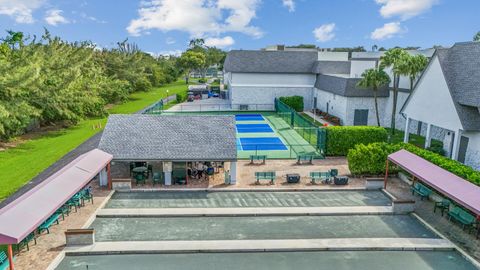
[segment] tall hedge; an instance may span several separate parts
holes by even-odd
[[[286,97],[280,97],[279,100],[287,105],[293,109],[298,112],[303,112],[304,108],[304,104],[303,97],[301,96],[288,96]]]
[[[386,142],[388,137],[388,133],[385,129],[381,127],[367,126],[330,126],[326,128],[327,133],[326,148],[326,154],[329,156],[346,156],[349,150],[353,148],[358,144],[366,144],[378,142]]]
[[[423,149],[411,144],[400,143],[398,144],[374,143],[369,145],[361,144],[357,145],[352,149],[349,152],[347,157],[350,171],[354,175],[380,175],[385,173],[385,163],[388,155],[401,149],[404,149],[413,153],[452,173],[469,181],[477,185],[480,185],[480,172],[473,169],[459,162],[430,151]],[[393,167],[393,172],[397,171],[395,167]]]

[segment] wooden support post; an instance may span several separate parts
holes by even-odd
[[[8,256],[9,266],[9,270],[14,270],[13,257],[13,253],[12,246],[10,243],[8,246]]]
[[[389,161],[387,157],[386,164],[386,168],[384,182],[384,189],[386,189],[387,185],[388,174],[389,166]]]
[[[109,162],[107,165],[107,173],[108,185],[108,189],[110,190],[112,189],[112,185],[111,170],[111,165]]]

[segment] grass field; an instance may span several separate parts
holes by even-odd
[[[92,127],[101,124],[101,127],[105,126],[107,118],[82,120],[78,125],[70,128],[48,133],[40,137],[25,142],[13,148],[0,152],[0,201],[3,200],[67,153],[100,131],[100,127],[95,129]],[[130,96],[130,100],[125,103],[113,106],[108,112],[112,114],[126,114],[138,111],[167,96],[167,89],[169,95],[180,93],[186,94],[186,87],[185,82],[180,80],[176,82],[162,87],[152,89],[151,91],[134,93]]]

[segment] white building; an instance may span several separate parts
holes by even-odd
[[[424,73],[419,79],[412,93],[401,110],[406,119],[406,126],[410,127],[419,121],[426,123],[426,147],[430,144],[433,130],[444,130],[446,134],[443,140],[445,149],[452,158],[480,170],[480,42],[468,42],[466,43],[458,43],[449,49],[440,49],[436,51]],[[408,133],[404,140],[408,142]]]

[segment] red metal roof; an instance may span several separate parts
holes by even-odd
[[[403,169],[433,188],[438,192],[454,201],[469,210],[478,215],[480,215],[480,187],[434,164],[412,153],[405,150],[401,150],[388,156],[388,159],[398,165]]]
[[[18,243],[35,229],[76,193],[80,190],[108,164],[112,159],[112,155],[97,149],[91,151],[80,156],[41,183],[12,202],[0,210],[0,244],[14,244]]]

